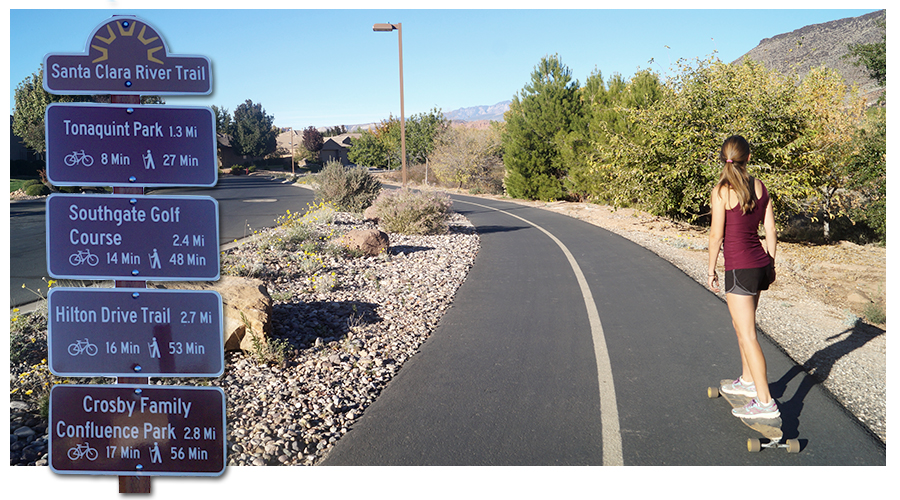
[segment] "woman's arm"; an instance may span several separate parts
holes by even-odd
[[[712,216],[709,237],[709,243],[708,247],[709,251],[708,284],[709,288],[717,292],[719,291],[716,269],[718,257],[724,236],[725,214],[725,202],[721,195],[721,186],[718,186],[712,191],[710,204]]]
[[[773,203],[770,196],[766,209],[764,218],[765,242],[766,250],[770,257],[774,260],[776,256],[777,246],[777,236],[774,216]]]

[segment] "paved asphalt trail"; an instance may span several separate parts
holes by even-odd
[[[731,415],[726,401],[706,398],[706,387],[738,373],[740,367],[736,342],[725,303],[675,267],[634,243],[595,226],[552,212],[501,201],[454,196],[454,207],[478,228],[482,246],[468,277],[438,328],[325,458],[322,465],[614,465],[617,461],[604,454],[604,437],[598,367],[586,305],[577,278],[559,245],[534,225],[549,231],[572,253],[593,294],[611,364],[619,428],[606,435],[620,436],[623,465],[885,465],[885,448],[767,339],[763,340],[773,392],[781,404],[786,438],[800,438],[803,451],[793,456],[779,449],[748,454],[745,440],[757,434]]]

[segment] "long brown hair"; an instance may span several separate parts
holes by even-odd
[[[721,175],[716,187],[717,190],[723,186],[729,187],[735,191],[738,197],[742,211],[745,214],[754,210],[756,206],[755,186],[751,186],[751,179],[747,171],[746,167],[750,154],[750,145],[742,136],[734,135],[725,140],[720,151],[720,160],[723,164]]]

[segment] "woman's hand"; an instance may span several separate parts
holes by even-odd
[[[717,273],[708,276],[708,287],[713,291],[717,293],[720,292],[719,283]]]

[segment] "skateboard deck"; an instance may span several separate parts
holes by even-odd
[[[764,440],[757,438],[749,438],[747,443],[748,451],[753,452],[759,452],[763,448],[785,448],[790,453],[798,453],[800,449],[799,441],[789,438],[785,443],[781,443],[783,438],[782,421],[780,417],[770,419],[763,419],[759,418],[753,419],[739,418],[743,423],[763,436]],[[708,397],[712,399],[722,396],[734,408],[742,407],[750,402],[751,398],[744,396],[723,393],[720,389],[724,384],[731,383],[731,379],[720,380],[719,386],[708,388]]]

